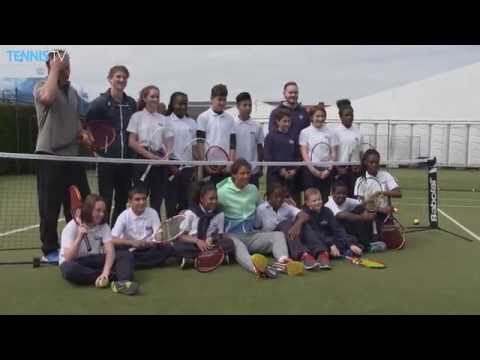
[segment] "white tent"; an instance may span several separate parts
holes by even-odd
[[[363,135],[369,135],[371,140],[375,135],[379,146],[388,147],[387,135],[390,140],[389,158],[425,156],[437,156],[441,164],[453,166],[480,166],[480,108],[478,100],[480,95],[480,62],[470,65],[402,86],[394,88],[352,101],[355,112],[355,122],[359,124]],[[329,119],[338,121],[338,115],[334,112],[329,112]]]

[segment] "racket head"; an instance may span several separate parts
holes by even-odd
[[[205,159],[208,161],[228,161],[230,160],[228,154],[222,147],[215,145],[209,147],[206,151],[205,155]],[[210,167],[218,171],[219,169],[227,167],[224,165],[210,165]]]
[[[363,177],[359,182],[357,189],[357,193],[360,198],[365,204],[366,209],[371,212],[376,212],[384,203],[383,189],[382,185],[377,178],[373,177]]]
[[[386,267],[384,263],[380,261],[376,260],[367,259],[363,258],[360,258],[359,261],[359,265],[369,268],[374,269],[383,269]]]
[[[80,213],[82,205],[82,199],[81,194],[77,186],[73,185],[71,185],[68,190],[69,191],[70,207],[70,212],[72,217],[77,224],[81,223],[80,222]]]
[[[153,237],[153,241],[160,243],[169,242],[174,240],[178,238],[183,232],[181,228],[181,223],[187,218],[183,215],[177,215],[162,222],[160,227],[155,233]]]
[[[331,155],[331,148],[329,144],[325,142],[319,142],[313,146],[311,151],[310,154],[310,161],[315,162],[327,162],[332,160]],[[321,170],[325,169],[327,167],[315,166],[316,169]]]
[[[200,138],[195,138],[187,144],[179,155],[180,160],[189,160],[193,158],[195,160],[205,160],[205,155],[206,151],[210,146],[206,139]]]
[[[148,147],[149,151],[163,158],[168,159],[174,151],[175,141],[175,134],[174,130],[168,127],[159,124],[154,127],[148,141]]]
[[[206,273],[214,270],[218,268],[224,261],[225,257],[225,253],[222,249],[217,247],[213,249],[202,252],[195,258],[195,268],[200,272]]]
[[[382,228],[382,241],[387,245],[387,249],[400,250],[406,247],[406,243],[405,230],[403,226],[393,214],[390,214],[384,221]]]
[[[102,120],[92,121],[86,124],[86,129],[92,134],[93,138],[93,146],[94,150],[104,150],[114,143],[116,136],[116,131],[110,123],[110,122]]]

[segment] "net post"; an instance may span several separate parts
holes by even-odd
[[[438,215],[438,196],[437,175],[438,169],[436,165],[436,158],[434,158],[427,162],[428,168],[428,178],[427,182],[428,190],[428,200],[429,220],[430,228],[434,229],[439,228]]]

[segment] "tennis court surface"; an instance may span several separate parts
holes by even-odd
[[[134,297],[117,296],[110,291],[71,285],[64,280],[55,266],[44,266],[37,268],[27,265],[0,266],[0,285],[2,289],[0,314],[476,314],[480,313],[480,265],[480,223],[478,214],[480,209],[480,179],[478,170],[439,169],[438,177],[439,195],[439,225],[446,231],[434,230],[407,233],[407,246],[404,250],[375,254],[367,254],[368,258],[382,260],[388,267],[382,271],[357,267],[340,260],[333,261],[333,271],[309,272],[299,277],[280,276],[275,280],[259,280],[235,264],[224,266],[212,273],[202,274],[193,270],[181,271],[174,262],[161,269],[138,271],[135,276],[141,287],[141,295]],[[36,186],[35,174],[27,173],[0,176],[0,262],[29,260],[40,254]],[[399,210],[398,217],[409,232],[428,224],[427,211],[428,198],[426,169],[388,169],[397,179],[403,190],[403,198],[393,202]],[[89,178],[92,191],[97,189],[95,170],[89,169]],[[420,226],[413,226],[414,217],[420,220]],[[65,224],[59,221],[59,231]]]

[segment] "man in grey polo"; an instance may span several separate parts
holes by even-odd
[[[79,156],[79,146],[77,142],[77,134],[81,127],[79,111],[80,107],[80,99],[75,89],[70,86],[69,78],[70,74],[70,64],[68,54],[61,50],[56,50],[49,53],[47,62],[48,76],[46,80],[39,81],[34,88],[34,98],[39,132],[35,152],[39,154],[70,156]],[[40,222],[40,237],[42,244],[43,260],[58,261],[58,252],[59,246],[57,230],[57,223],[62,203],[63,205],[66,223],[71,220],[68,191],[69,185],[77,185],[84,199],[90,192],[84,166],[80,163],[42,160],[38,162],[37,181],[37,187]]]

